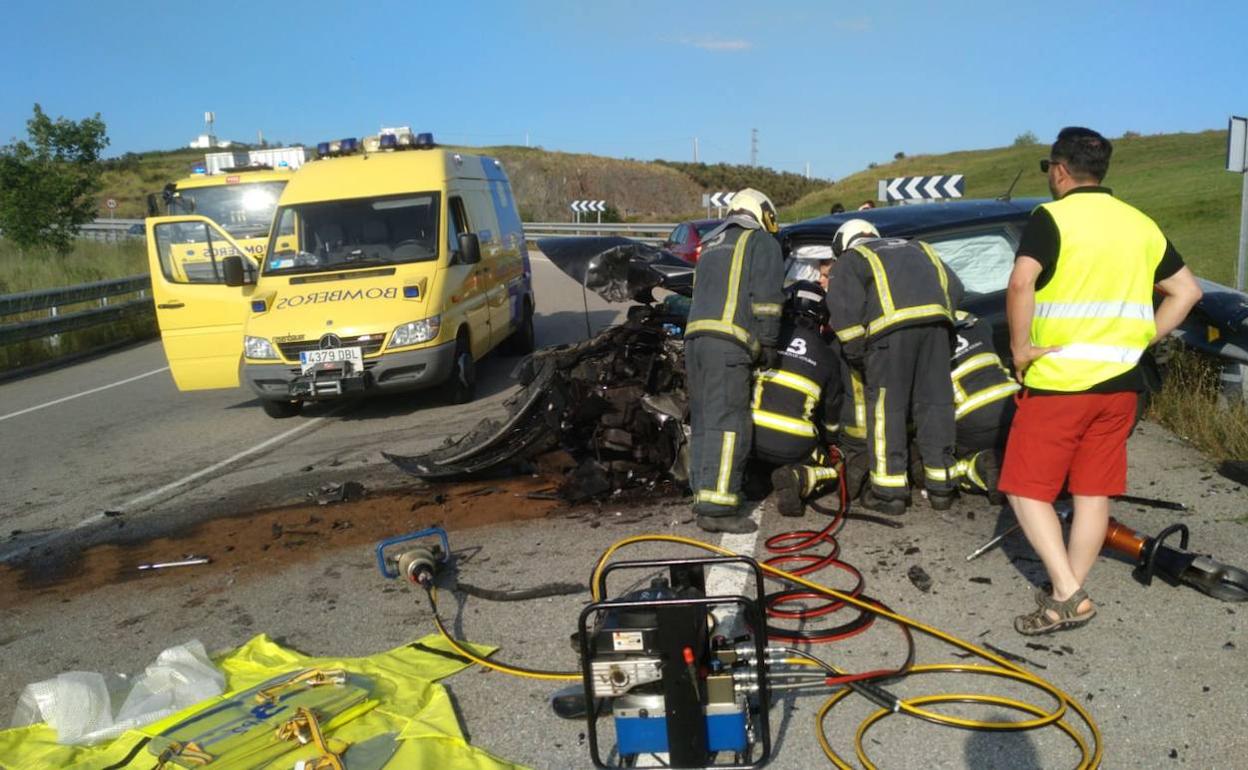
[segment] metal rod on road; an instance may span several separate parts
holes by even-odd
[[[1021,529],[1022,524],[1016,524],[986,542],[981,546],[966,557],[968,562],[977,558],[995,546],[1008,536]]]

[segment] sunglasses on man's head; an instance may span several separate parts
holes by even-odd
[[[1055,161],[1045,158],[1047,159],[1041,159],[1039,163],[1041,172],[1047,174],[1052,166],[1062,165],[1062,161]]]

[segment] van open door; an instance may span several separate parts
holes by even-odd
[[[259,265],[255,257],[250,255],[212,220],[206,217],[189,215],[147,218],[147,243],[154,301],[164,349],[176,386],[183,391],[238,387],[243,345],[243,328],[250,311],[250,302]],[[243,260],[245,285],[227,286],[223,261],[229,256],[240,256]]]

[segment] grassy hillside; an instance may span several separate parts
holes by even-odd
[[[693,179],[678,170],[654,163],[548,151],[536,148],[502,146],[481,148],[461,147],[463,151],[487,154],[499,158],[508,172],[523,218],[528,221],[571,221],[570,202],[579,199],[603,199],[624,218],[638,221],[673,220],[698,213],[703,190]],[[187,176],[193,164],[203,161],[203,150],[185,150],[133,154],[109,161],[104,177],[99,216],[109,216],[102,202],[110,196],[118,201],[117,217],[141,217],[146,215],[145,195],[160,190],[167,182]],[[760,173],[776,173],[761,168]]]
[[[1117,195],[1155,218],[1196,272],[1205,277],[1225,283],[1233,283],[1238,241],[1241,177],[1225,171],[1226,131],[1211,131],[1193,134],[1172,134],[1114,139],[1114,153],[1106,183]],[[1014,191],[1014,197],[1049,195],[1045,178],[1039,171],[1038,160],[1047,156],[1047,144],[910,157],[846,177],[829,188],[808,195],[781,211],[783,220],[792,221],[826,214],[833,203],[842,202],[848,209],[876,196],[877,180],[890,177],[946,173],[964,173],[967,197],[991,198],[1003,194],[1020,169],[1024,172]]]

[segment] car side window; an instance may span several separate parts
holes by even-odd
[[[459,234],[470,232],[468,219],[463,201],[458,195],[449,199],[448,206],[450,213],[448,220],[448,253],[456,253],[459,248]]]
[[[670,240],[673,245],[677,245],[685,243],[688,238],[688,225],[681,224],[671,233]]]
[[[1006,224],[993,227],[928,235],[921,238],[933,247],[948,267],[954,271],[969,293],[982,294],[1004,290],[1007,286],[1021,232],[1017,225]]]

